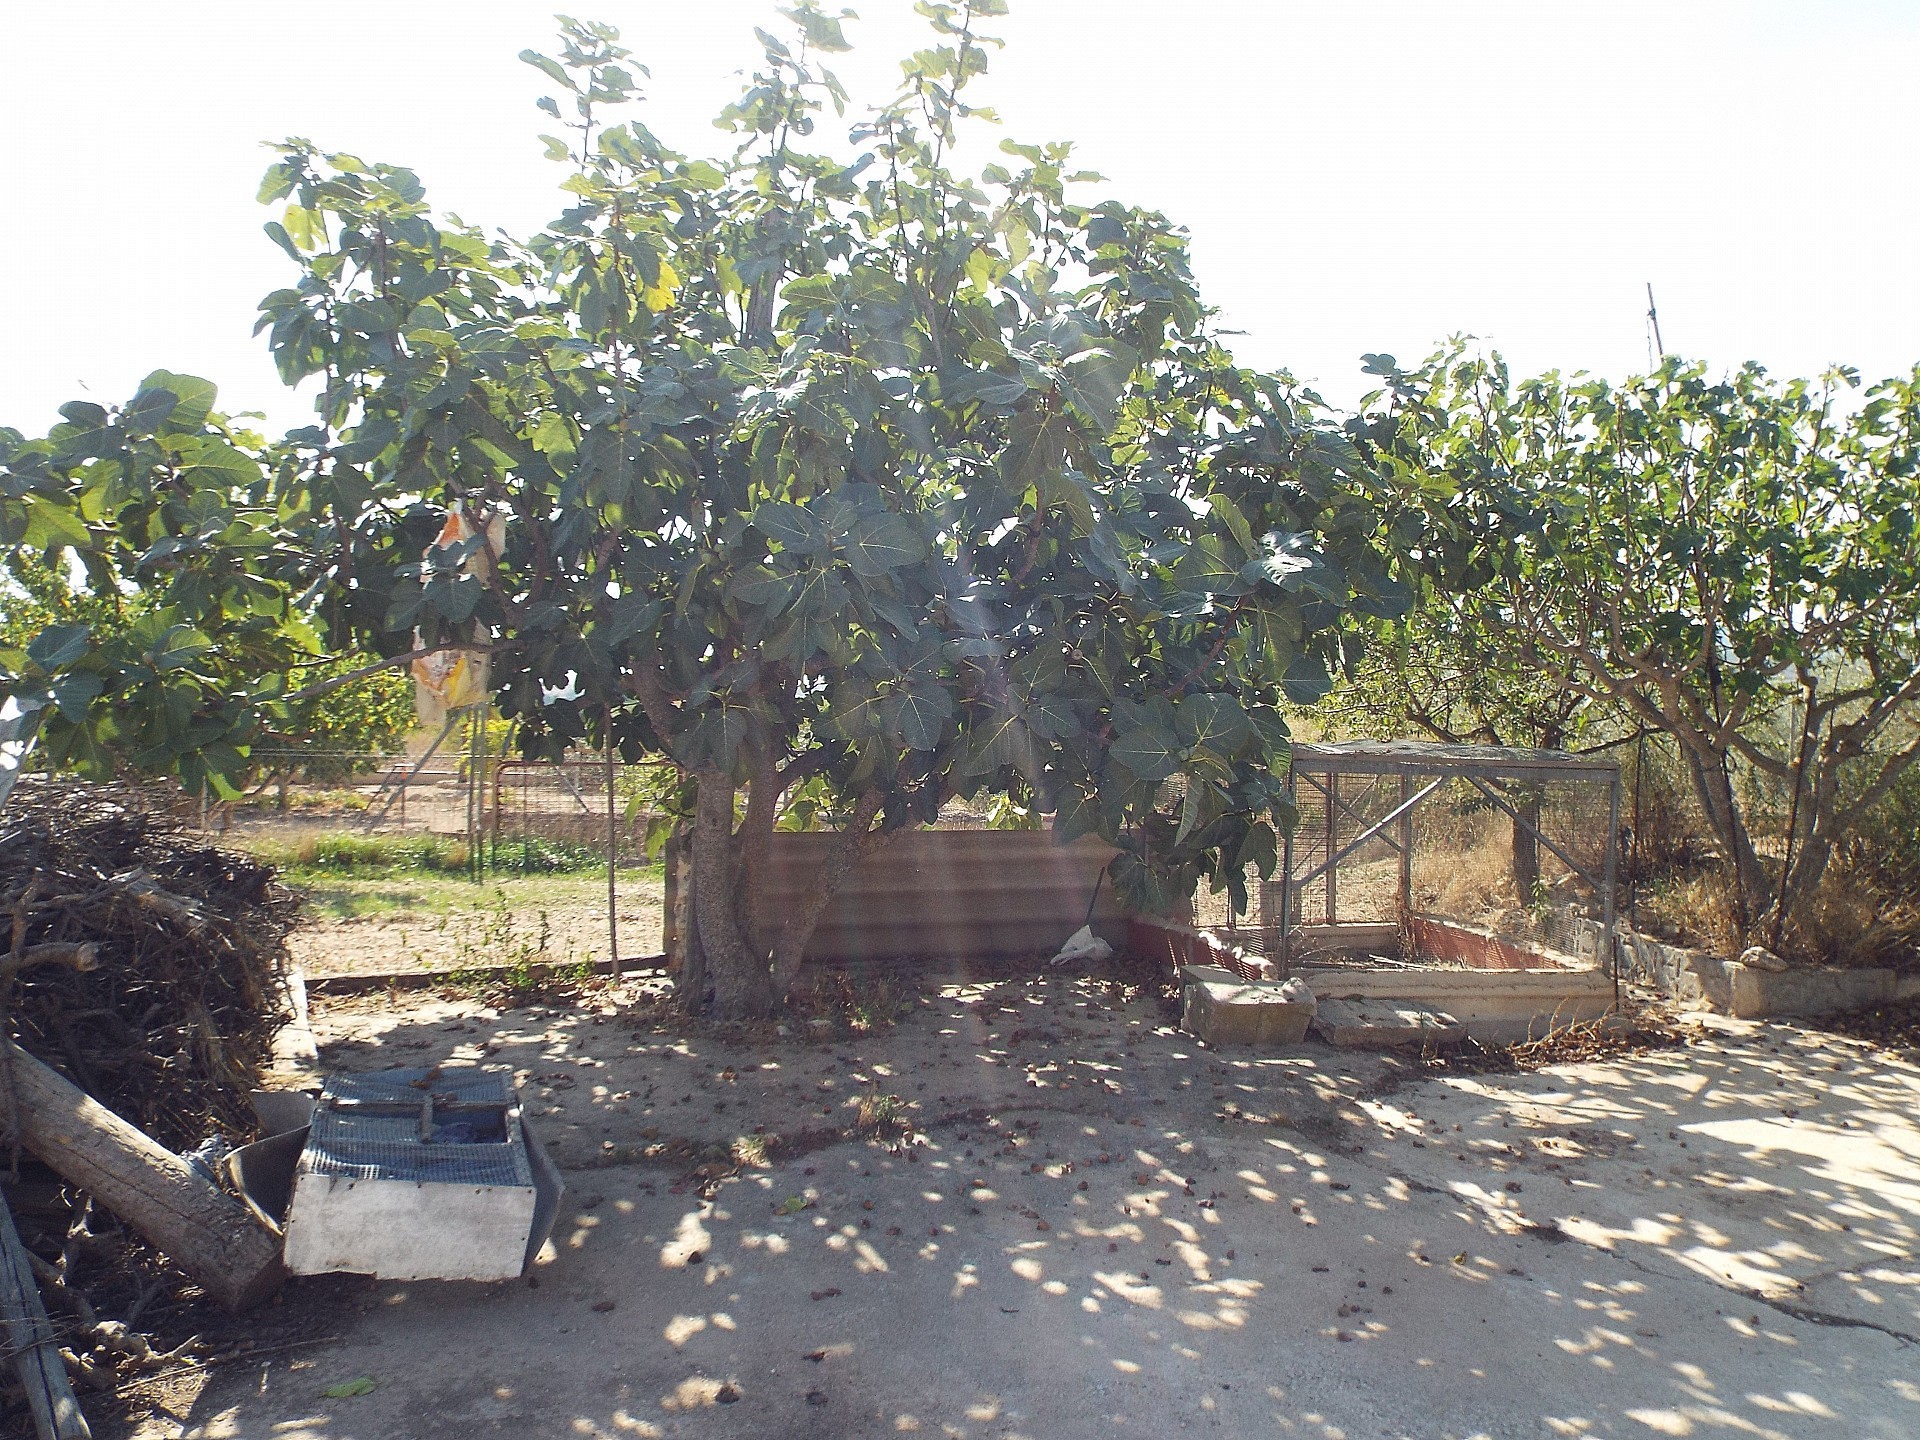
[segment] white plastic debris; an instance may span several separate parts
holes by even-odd
[[[1089,926],[1084,926],[1075,932],[1049,962],[1052,967],[1081,962],[1098,962],[1111,956],[1112,948],[1108,942],[1094,935]]]

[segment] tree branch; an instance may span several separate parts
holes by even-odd
[[[490,654],[505,647],[499,644],[482,644],[466,641],[417,648],[389,658],[367,664],[341,675],[303,687],[280,698],[290,702],[316,698],[385,670],[397,668],[436,654],[457,651]]]

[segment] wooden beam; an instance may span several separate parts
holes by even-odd
[[[59,1346],[32,1275],[31,1262],[19,1237],[4,1196],[0,1196],[0,1334],[19,1374],[41,1440],[90,1440],[91,1430],[81,1412],[59,1353]]]
[[[175,1155],[10,1041],[0,1039],[0,1115],[23,1145],[64,1178],[88,1192],[203,1286],[214,1301],[231,1310],[242,1310],[269,1298],[285,1279],[277,1239],[245,1207]]]

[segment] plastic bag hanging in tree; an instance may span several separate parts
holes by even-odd
[[[416,683],[416,708],[423,720],[430,722],[443,714],[483,703],[490,697],[490,660],[484,650],[448,649],[415,660],[411,667]],[[467,574],[484,581],[489,560],[496,563],[504,548],[505,516],[496,514],[485,521],[483,541],[463,563]],[[430,565],[435,551],[464,546],[479,532],[457,507],[448,511],[441,531],[422,556]],[[484,625],[477,621],[472,626],[472,638],[476,646],[484,645],[490,637]],[[415,630],[415,647],[422,648],[427,643],[421,631]],[[431,580],[431,570],[423,576],[423,585]]]

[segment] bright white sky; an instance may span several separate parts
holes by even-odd
[[[1912,157],[1920,3],[1789,3],[1307,0],[1014,0],[1007,48],[974,94],[1021,140],[1071,139],[1122,199],[1163,209],[1191,230],[1201,281],[1251,363],[1288,367],[1347,404],[1365,389],[1357,356],[1376,349],[1415,359],[1456,330],[1488,338],[1521,370],[1589,368],[1616,377],[1647,365],[1644,283],[1653,282],[1667,348],[1725,368],[1754,357],[1778,373],[1810,373],[1839,360],[1878,378],[1920,362],[1919,204]],[[257,300],[292,275],[253,199],[268,140],[290,135],[415,168],[440,208],[521,234],[558,211],[560,168],[542,160],[534,100],[546,84],[516,53],[552,44],[548,5],[506,0],[330,0],[324,5],[17,0],[0,8],[0,276],[0,423],[41,433],[67,398],[125,401],[146,371],[159,366],[216,380],[225,408],[265,410],[275,426],[307,423],[307,403],[284,392],[252,327]],[[642,117],[670,145],[711,154],[726,142],[709,122],[759,53],[750,26],[770,22],[774,0],[568,0],[580,16],[614,22],[655,77]],[[866,0],[837,69],[861,104],[890,92],[896,57],[925,42],[908,0]]]

